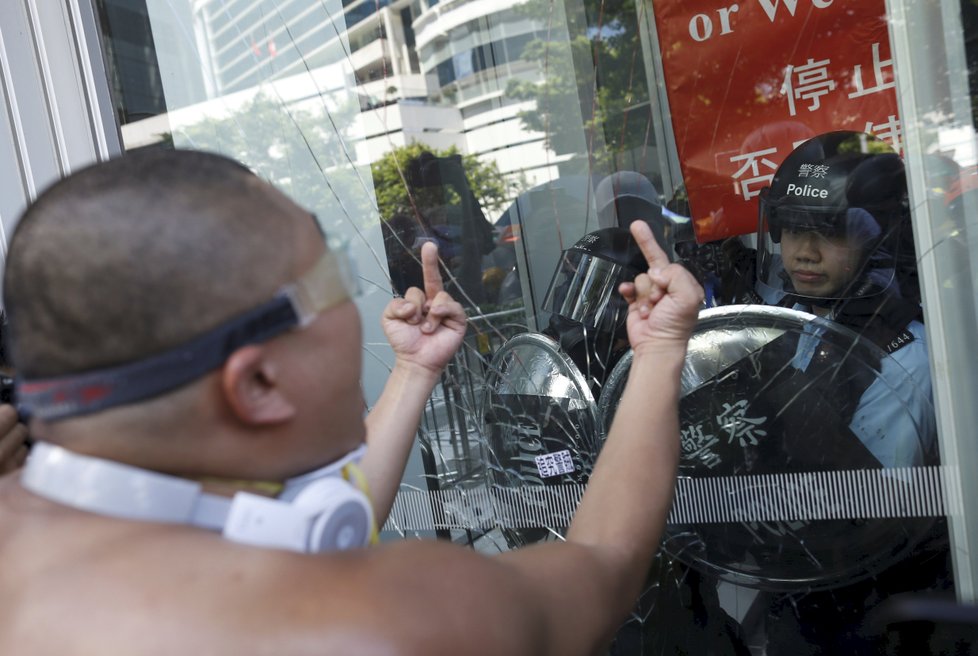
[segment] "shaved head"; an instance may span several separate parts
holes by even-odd
[[[24,214],[11,240],[4,280],[4,299],[9,318],[12,363],[24,378],[52,377],[130,362],[174,346],[269,298],[285,282],[297,276],[296,245],[312,219],[310,215],[238,163],[218,155],[190,151],[157,150],[133,153],[80,171],[48,188]]]

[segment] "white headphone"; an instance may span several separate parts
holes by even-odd
[[[343,468],[360,460],[367,447],[363,445],[334,463],[287,482],[278,500],[241,491],[229,498],[203,492],[200,483],[77,453],[39,441],[33,446],[20,481],[25,488],[52,501],[81,510],[117,518],[191,525],[221,532],[226,539],[249,545],[290,550],[302,553],[317,553],[367,546],[374,531],[374,519],[371,505],[365,493],[342,478]]]

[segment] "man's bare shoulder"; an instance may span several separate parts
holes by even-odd
[[[539,653],[535,614],[527,610],[521,583],[505,565],[458,546],[430,541],[406,541],[338,555],[309,556],[235,545],[214,534],[186,527],[113,520],[61,508],[24,492],[9,476],[0,480],[0,563],[0,653],[48,654],[99,653],[259,653],[292,654]]]

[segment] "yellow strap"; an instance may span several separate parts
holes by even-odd
[[[260,481],[240,479],[228,479],[216,477],[197,477],[194,479],[203,484],[208,484],[220,486],[237,490],[252,492],[271,497],[276,497],[281,493],[284,488],[284,484],[272,481]]]
[[[361,468],[354,463],[349,463],[342,468],[342,474],[345,479],[356,487],[367,496],[369,502],[371,498],[367,479]],[[375,545],[379,543],[379,534],[376,519],[372,517],[371,528],[370,544]]]

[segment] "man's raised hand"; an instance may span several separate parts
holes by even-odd
[[[644,255],[649,266],[648,271],[637,276],[634,282],[620,284],[619,291],[628,303],[627,331],[633,351],[637,354],[647,350],[680,346],[684,349],[696,321],[704,299],[703,289],[689,271],[679,264],[669,262],[669,258],[656,241],[650,227],[643,221],[634,221],[630,226],[631,233]]]

